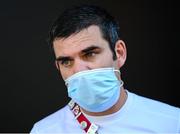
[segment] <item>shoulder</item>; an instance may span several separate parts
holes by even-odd
[[[138,115],[135,117],[133,117],[137,120],[147,126],[151,126],[151,128],[155,128],[155,130],[160,130],[160,131],[164,130],[164,129],[168,131],[170,130],[180,130],[180,108],[164,103],[157,100],[155,100],[137,95],[132,93],[130,93],[133,97],[133,104],[132,109],[133,115]],[[171,132],[173,131],[169,131]]]
[[[66,113],[67,115],[68,109],[69,111],[68,106],[66,106],[61,109],[49,115],[36,123],[36,124],[41,125],[51,125],[53,123],[54,124],[58,122],[60,121],[58,120],[62,120],[65,116]]]
[[[61,109],[53,113],[46,117],[34,124],[33,129],[32,128],[31,133],[45,133],[52,132],[53,129],[53,132],[61,132],[61,128],[62,130],[64,125],[61,124],[63,124],[65,120],[72,120],[73,118],[72,113],[71,115],[71,111],[70,111],[68,106],[66,106]]]
[[[180,113],[180,108],[173,106],[157,100],[152,99],[145,97],[144,97],[134,94],[134,96],[135,102],[141,106],[141,110],[142,109],[156,113],[160,113],[161,115],[163,114],[169,116],[176,117],[176,120]]]

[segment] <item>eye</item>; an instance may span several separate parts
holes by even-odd
[[[70,67],[71,66],[73,61],[71,60],[63,60],[59,63],[65,67]]]
[[[84,58],[89,59],[95,57],[96,53],[94,52],[89,52],[85,54],[84,53]]]

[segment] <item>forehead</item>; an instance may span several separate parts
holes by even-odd
[[[67,52],[71,52],[76,50],[79,51],[83,49],[92,45],[96,45],[100,47],[104,47],[108,44],[106,40],[104,38],[103,40],[102,34],[98,26],[94,26],[95,25],[88,27],[89,28],[83,30],[76,34],[74,34],[70,36],[67,38],[57,38],[53,43],[54,48],[56,56],[57,55],[62,54],[64,55],[65,53],[65,56]]]

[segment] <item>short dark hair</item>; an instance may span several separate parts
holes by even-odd
[[[59,15],[52,25],[52,26],[49,33],[49,44],[51,44],[52,45],[54,40],[57,38],[66,38],[75,33],[77,33],[86,28],[87,28],[92,25],[95,25],[99,27],[102,34],[102,36],[109,44],[109,46],[113,54],[113,60],[115,60],[117,58],[115,52],[114,47],[115,49],[115,44],[120,37],[119,26],[117,22],[114,17],[113,17],[104,9],[97,6],[91,5],[80,5],[82,6],[73,7],[69,9],[66,9],[63,13]]]

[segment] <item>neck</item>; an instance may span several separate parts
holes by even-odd
[[[112,107],[105,111],[101,112],[91,112],[84,110],[86,109],[81,108],[82,112],[83,112],[88,115],[93,116],[102,116],[112,114],[118,111],[119,111],[126,101],[127,97],[127,94],[123,87],[122,87],[119,99],[118,100],[115,105],[112,106]]]

